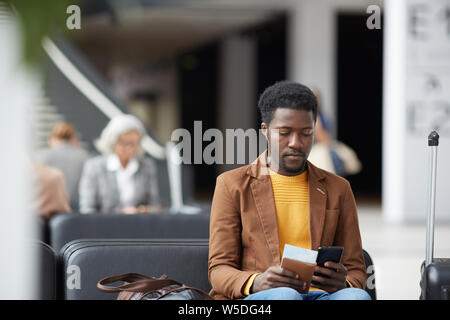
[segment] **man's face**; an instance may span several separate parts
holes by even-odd
[[[295,175],[301,173],[305,169],[305,165],[313,144],[313,136],[315,123],[312,111],[299,110],[284,108],[278,108],[275,112],[272,120],[269,125],[262,123],[261,127],[268,140],[269,158],[270,167],[282,175]]]

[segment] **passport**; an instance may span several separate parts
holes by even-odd
[[[295,260],[301,261],[307,263],[312,264],[316,263],[317,255],[318,255],[318,251],[305,249],[303,248],[287,244],[285,244],[283,252],[283,257],[281,258],[289,258]]]
[[[318,252],[314,250],[310,250],[286,244],[284,248],[283,255],[281,263],[281,267],[296,273],[300,277],[298,278],[306,283],[306,288],[303,290],[299,290],[300,293],[308,293],[315,268],[316,264],[316,260]]]

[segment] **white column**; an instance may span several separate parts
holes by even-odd
[[[321,95],[321,102],[322,110],[335,129],[336,108],[335,101],[335,88],[336,68],[335,64],[336,44],[335,38],[336,34],[335,25],[336,27],[335,3],[323,0],[307,0],[295,2],[295,6],[290,11],[288,30],[288,78],[319,90]]]
[[[405,109],[404,103],[405,99],[405,54],[406,20],[406,4],[404,0],[399,1],[397,0],[391,1],[389,0],[385,2],[385,10],[383,30],[384,40],[384,46],[383,59],[384,63],[383,96],[383,159],[382,210],[385,220],[390,221],[402,221],[404,213],[404,172],[403,167],[405,163],[404,156],[404,146],[406,126]]]
[[[227,129],[233,129],[240,128],[244,130],[255,127],[257,111],[256,72],[256,48],[254,40],[250,37],[239,35],[231,35],[224,40],[221,46],[220,59],[220,88],[219,93],[220,99],[218,117],[218,125],[224,136],[224,149],[226,143],[225,134]],[[242,166],[242,163],[235,165],[218,165],[219,173],[236,167]],[[224,152],[224,163],[226,162],[225,151]]]
[[[27,169],[29,165],[27,161],[30,155],[28,145],[30,123],[28,116],[35,98],[37,82],[29,74],[21,63],[21,36],[17,23],[0,7],[0,41],[1,45],[0,56],[0,144],[1,151],[0,167],[0,272],[2,276],[0,290],[0,299],[30,299],[34,297],[33,280],[40,276],[38,268],[31,251],[31,239],[37,238],[33,233],[30,200],[29,196],[30,176]]]

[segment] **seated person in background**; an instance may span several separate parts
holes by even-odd
[[[312,90],[318,102],[317,117],[314,132],[314,142],[308,160],[316,166],[320,168],[343,177],[356,174],[360,172],[362,168],[361,162],[359,160],[355,151],[350,147],[333,137],[327,120],[320,107],[320,97],[317,90]]]
[[[58,213],[66,213],[71,211],[67,197],[64,177],[61,171],[58,169],[42,165],[36,162],[32,163],[34,175],[34,186],[35,184],[34,195],[32,205],[33,210],[41,215],[45,220],[49,220],[54,215]]]
[[[212,286],[211,295],[219,299],[256,299],[313,300],[324,299],[371,299],[365,290],[366,274],[356,206],[350,184],[343,178],[316,167],[307,160],[313,141],[317,108],[317,100],[309,88],[297,83],[284,81],[275,84],[264,91],[259,100],[262,121],[261,128],[268,141],[268,149],[249,165],[223,173],[217,179],[211,210],[208,275]],[[285,243],[315,251],[321,246],[344,246],[341,263],[326,262],[326,268],[315,266],[314,285],[307,294],[298,293],[306,286],[295,273],[280,266]]]
[[[49,140],[49,144],[50,148],[37,151],[36,158],[41,164],[57,168],[62,171],[66,182],[67,194],[70,200],[70,205],[73,210],[78,210],[78,191],[79,183],[84,163],[89,157],[88,152],[79,147],[79,142],[75,128],[70,124],[62,122],[63,123],[58,123],[53,127],[51,136]]]
[[[86,160],[79,186],[80,208],[81,213],[119,213],[158,212],[162,210],[158,203],[158,194],[156,165],[150,158],[142,156],[141,139],[145,133],[144,125],[134,115],[120,115],[113,118],[103,130],[100,139],[96,141],[96,147],[104,155]]]

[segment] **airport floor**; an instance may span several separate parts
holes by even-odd
[[[420,267],[425,258],[426,230],[426,224],[394,224],[383,221],[381,211],[381,206],[374,204],[358,204],[360,227],[363,245],[372,257],[375,267],[375,277],[377,292],[377,298],[381,300],[418,300],[420,293]],[[435,238],[435,257],[450,258],[450,224],[436,225]]]

